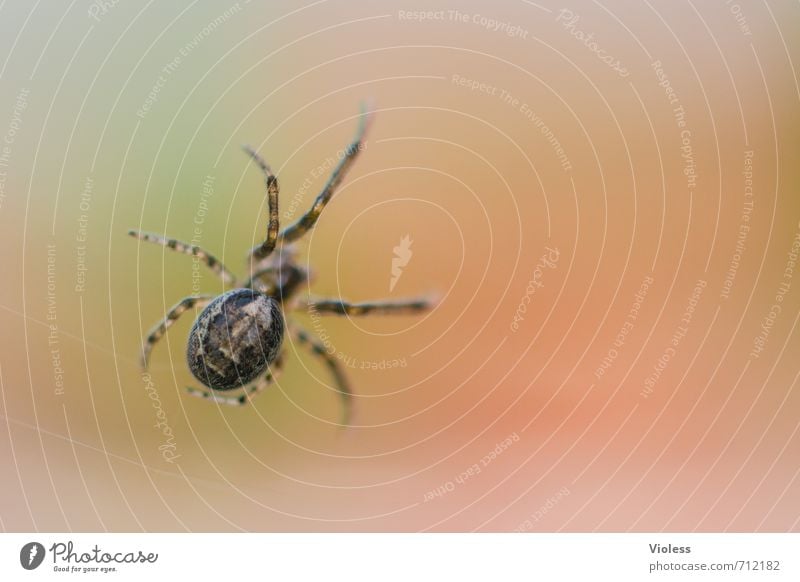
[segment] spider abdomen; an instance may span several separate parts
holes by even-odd
[[[193,375],[202,383],[212,389],[224,391],[242,387],[267,371],[267,367],[276,359],[280,351],[284,330],[284,323],[279,304],[269,296],[254,290],[241,288],[229,291],[214,299],[200,314],[190,332],[187,351],[188,365]]]

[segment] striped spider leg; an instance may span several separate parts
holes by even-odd
[[[335,357],[326,350],[323,344],[314,338],[304,329],[294,324],[290,329],[293,337],[300,344],[308,348],[313,355],[321,359],[326,365],[333,375],[336,384],[336,388],[342,402],[342,413],[341,426],[348,426],[352,415],[352,402],[353,394],[346,376],[339,363]]]
[[[168,311],[165,317],[152,328],[146,337],[142,348],[140,361],[142,369],[146,370],[148,368],[150,355],[155,344],[165,335],[167,330],[178,320],[183,313],[195,307],[204,307],[213,300],[215,296],[211,295],[188,296],[181,300]]]
[[[279,239],[286,243],[296,241],[313,228],[323,210],[332,197],[336,189],[343,179],[356,159],[363,147],[363,140],[371,120],[371,114],[366,104],[362,104],[358,128],[355,137],[345,150],[344,155],[334,170],[312,206],[300,219],[280,233]]]

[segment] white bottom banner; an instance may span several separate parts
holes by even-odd
[[[567,581],[590,580],[635,581],[708,580],[769,581],[800,581],[800,534],[518,534],[85,534],[0,534],[0,580],[161,580],[199,574],[203,580],[320,580],[331,581],[378,580],[526,580]]]

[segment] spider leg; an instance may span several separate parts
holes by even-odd
[[[159,235],[135,230],[131,230],[127,233],[133,237],[143,241],[150,242],[167,247],[181,253],[197,257],[210,268],[213,272],[217,274],[224,283],[235,285],[236,281],[235,275],[228,270],[218,259],[198,246],[193,245]]]
[[[278,270],[278,268],[274,266],[268,266],[252,272],[251,276],[246,280],[242,287],[261,291],[267,293],[274,291],[275,283],[271,281],[268,285],[260,279],[265,276],[269,276],[274,279]]]
[[[248,386],[243,387],[244,391],[240,396],[236,397],[223,396],[210,391],[198,389],[193,387],[187,387],[187,392],[193,396],[212,401],[220,404],[224,404],[232,406],[244,406],[256,395],[264,390],[273,383],[282,370],[283,361],[281,355],[270,366],[267,372]]]
[[[267,188],[268,210],[269,218],[266,237],[263,243],[255,247],[251,250],[250,254],[255,260],[260,261],[270,255],[276,246],[279,232],[279,217],[278,204],[279,186],[278,181],[269,166],[259,154],[249,146],[242,146],[245,151],[259,167],[264,175]]]
[[[385,315],[394,314],[412,314],[424,311],[432,307],[434,303],[430,298],[419,298],[403,300],[353,303],[338,299],[318,298],[310,297],[298,304],[298,308],[306,309],[310,312],[315,311],[321,313],[360,316],[358,315],[377,314]]]
[[[309,335],[307,331],[297,326],[292,326],[291,331],[296,340],[310,349],[311,353],[323,359],[333,374],[342,403],[343,410],[342,415],[341,426],[348,426],[352,413],[352,401],[353,393],[349,386],[347,379],[337,360],[332,354],[328,353],[323,345]]]
[[[166,316],[153,327],[145,338],[141,354],[141,366],[145,371],[148,367],[150,354],[156,342],[162,338],[166,332],[182,314],[196,306],[206,306],[215,296],[213,295],[201,295],[195,296],[185,297],[175,305],[167,312]]]
[[[347,146],[343,157],[332,173],[328,181],[316,199],[311,209],[295,223],[285,229],[278,237],[285,242],[291,242],[301,237],[307,232],[313,228],[322,211],[333,195],[335,190],[345,176],[361,150],[365,133],[368,127],[371,115],[365,104],[362,104],[359,125],[354,140]]]

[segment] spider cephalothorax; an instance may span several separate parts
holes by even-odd
[[[147,368],[152,347],[184,312],[193,308],[203,308],[190,331],[187,348],[188,366],[194,377],[211,391],[188,388],[191,394],[225,404],[241,405],[270,384],[282,365],[282,345],[287,328],[293,339],[311,348],[312,353],[325,360],[333,375],[343,402],[343,425],[349,422],[351,392],[338,360],[303,329],[285,320],[284,313],[290,309],[307,308],[321,314],[363,315],[370,313],[416,313],[431,307],[427,299],[352,303],[338,299],[308,299],[298,302],[294,296],[309,278],[308,271],[296,263],[290,244],[313,228],[319,216],[360,151],[370,116],[366,110],[362,110],[355,140],[346,148],[343,156],[311,208],[294,224],[280,232],[278,213],[278,181],[264,160],[249,147],[244,148],[261,169],[265,177],[267,194],[268,222],[266,239],[249,252],[250,277],[240,285],[235,276],[216,258],[199,247],[161,236],[133,230],[128,233],[138,239],[162,245],[179,252],[198,257],[231,288],[218,296],[198,295],[186,297],[170,309],[166,316],[147,334],[142,351],[142,367]],[[239,397],[227,396],[228,391],[243,389]],[[272,253],[279,246],[280,252]]]

